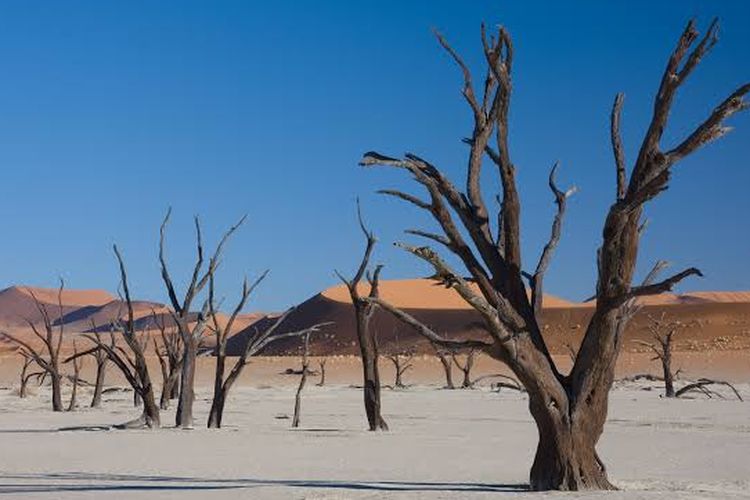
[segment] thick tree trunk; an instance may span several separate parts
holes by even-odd
[[[143,413],[144,423],[146,427],[154,429],[160,428],[160,412],[155,400],[153,391],[150,387],[142,399],[143,401]]]
[[[190,339],[185,344],[181,378],[181,388],[176,417],[176,426],[186,429],[192,429],[194,426],[193,412],[194,392],[195,367],[197,351],[197,343],[194,339]]]
[[[90,406],[92,408],[101,408],[103,388],[106,372],[107,364],[107,360],[97,363],[97,370],[94,391],[92,399]]]
[[[364,303],[356,303],[355,308],[358,335],[363,368],[364,388],[364,404],[370,431],[388,430],[388,426],[381,414],[381,399],[380,395],[381,389],[378,361],[379,356],[376,342],[373,336],[368,332],[368,320]]]
[[[58,373],[52,373],[51,376],[52,398],[52,403],[53,411],[57,412],[61,412],[64,410],[63,407],[61,391],[61,375]]]
[[[600,460],[596,451],[596,445],[602,433],[607,411],[608,395],[612,380],[606,376],[593,391],[591,396],[577,402],[569,400],[566,394],[543,394],[541,389],[537,392],[529,391],[530,410],[537,426],[539,437],[536,453],[530,474],[530,488],[535,491],[558,490],[568,491],[591,490],[612,490],[616,489],[608,480],[605,466]]]

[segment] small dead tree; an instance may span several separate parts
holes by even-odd
[[[695,382],[690,383],[675,392],[675,397],[679,398],[692,393],[693,392],[699,392],[705,395],[710,399],[714,396],[724,399],[724,397],[719,393],[710,389],[709,386],[718,385],[728,387],[732,391],[739,401],[744,401],[740,394],[734,386],[728,382],[719,380],[715,380],[704,378],[702,378]]]
[[[87,350],[83,351],[77,351],[71,356],[64,360],[66,364],[79,358],[86,356],[91,356],[94,360],[96,364],[96,376],[93,394],[90,406],[92,408],[101,408],[103,389],[106,376],[106,372],[109,364],[109,357],[106,352],[98,346],[103,340],[98,326],[92,318],[90,332],[97,340],[97,345]],[[109,343],[111,348],[114,349],[116,345],[115,336],[111,334]]]
[[[318,383],[316,385],[320,387],[321,387],[325,386],[326,380],[326,370],[327,358],[324,357],[318,361],[320,378]]]
[[[39,329],[36,323],[29,318],[25,318],[25,321],[37,339],[42,342],[42,349],[36,349],[25,341],[6,332],[0,333],[0,335],[17,345],[32,359],[43,372],[43,378],[49,376],[52,390],[52,410],[59,413],[64,410],[62,400],[61,384],[63,376],[60,367],[60,354],[63,341],[64,329],[62,295],[64,288],[64,282],[61,278],[57,294],[58,304],[58,312],[57,329],[52,320],[46,304],[42,303],[31,289],[27,290],[33,300],[35,306],[42,320],[43,334]]]
[[[37,372],[29,373],[29,368],[34,362],[33,357],[23,349],[19,349],[18,352],[23,358],[23,362],[20,374],[19,396],[19,398],[26,398],[28,395],[28,383],[30,379],[36,377],[39,381],[44,372]]]
[[[445,381],[444,389],[448,389],[452,390],[456,388],[453,380],[452,367],[452,356],[451,358],[452,351],[441,346],[431,341],[430,342],[436,356],[440,362],[444,372],[446,383]]]
[[[77,406],[77,395],[79,383],[81,364],[80,356],[78,354],[77,344],[75,340],[73,340],[73,357],[69,359],[73,365],[72,388],[71,395],[67,411],[74,411]]]
[[[390,360],[394,367],[394,388],[405,388],[406,386],[403,382],[403,375],[410,369],[414,367],[412,361],[414,357],[414,353],[409,351],[405,352],[397,352],[386,356]]]
[[[379,367],[379,356],[378,343],[374,330],[370,328],[370,322],[374,309],[373,304],[367,299],[376,299],[379,295],[379,276],[383,265],[377,265],[371,275],[368,270],[369,263],[376,241],[374,234],[367,229],[362,217],[359,201],[357,199],[357,211],[359,226],[366,239],[366,247],[359,266],[354,276],[350,279],[346,279],[339,271],[335,271],[340,280],[345,284],[349,292],[355,314],[356,330],[363,370],[363,385],[364,405],[370,431],[388,430],[388,426],[381,413],[381,389]],[[360,293],[359,286],[362,279],[366,274],[370,287],[369,294],[364,298]]]
[[[474,382],[471,377],[471,372],[475,363],[475,359],[480,353],[480,351],[474,348],[470,348],[463,357],[463,361],[461,361],[459,353],[455,351],[451,353],[451,357],[454,364],[463,374],[463,378],[461,388],[466,389],[473,388]]]
[[[112,336],[116,330],[120,333],[128,348],[127,350],[122,347],[104,342],[101,338],[91,334],[85,335],[89,340],[105,352],[109,358],[122,373],[142,403],[142,412],[141,417],[116,427],[129,429],[134,428],[148,428],[155,429],[160,427],[160,412],[155,400],[154,390],[145,356],[145,348],[148,339],[142,339],[143,335],[139,335],[136,329],[133,305],[129,288],[126,269],[123,258],[115,244],[113,248],[119,267],[121,284],[127,309],[126,317],[124,321],[119,318],[111,324]]]
[[[405,170],[428,192],[427,200],[399,190],[380,191],[427,211],[441,228],[441,234],[419,230],[406,231],[442,246],[462,263],[471,280],[458,273],[430,246],[399,245],[434,268],[437,279],[454,289],[481,316],[486,334],[460,341],[443,338],[411,315],[376,297],[366,298],[415,328],[418,333],[444,346],[454,348],[476,348],[509,366],[528,393],[530,410],[540,436],[530,475],[531,490],[615,489],[595,449],[606,422],[609,391],[613,383],[615,362],[621,349],[622,334],[630,318],[627,309],[635,298],[665,292],[687,277],[702,274],[692,267],[661,281],[638,286],[634,282],[644,207],[667,188],[672,169],[680,160],[730,131],[724,121],[749,107],[743,99],[750,90],[750,84],[742,85],[719,104],[701,124],[675,146],[662,148],[662,139],[677,91],[717,41],[718,22],[714,20],[702,38],[691,20],[670,56],[656,94],[653,113],[633,166],[628,173],[619,128],[624,95],[617,94],[611,113],[610,132],[614,156],[614,198],[605,219],[597,261],[596,305],[570,373],[561,374],[549,351],[540,326],[544,278],[559,241],[568,198],[574,190],[559,190],[555,177],[557,165],[552,168],[548,182],[557,206],[549,239],[532,271],[527,273],[521,257],[521,203],[516,181],[516,165],[511,161],[508,120],[512,85],[513,48],[509,33],[501,26],[493,37],[482,27],[481,38],[487,69],[483,88],[476,93],[470,69],[442,35],[437,34],[438,41],[460,68],[463,78],[462,93],[473,115],[473,131],[465,141],[469,148],[464,191],[460,190],[435,164],[411,153],[398,159],[375,152],[365,153],[360,164],[367,167],[383,166]],[[486,162],[496,167],[502,194],[500,208],[495,218],[490,216],[479,179]],[[527,297],[526,282],[531,290],[531,297]]]
[[[216,346],[215,350],[216,362],[213,397],[207,425],[208,428],[220,428],[222,424],[224,408],[230,390],[249,362],[249,358],[258,354],[270,344],[282,339],[308,335],[331,323],[317,324],[305,329],[276,334],[276,332],[295,308],[288,310],[273,321],[271,325],[262,330],[256,327],[247,342],[244,349],[227,375],[225,377],[226,365],[226,344],[234,322],[253,291],[267,275],[266,271],[249,287],[246,279],[243,283],[241,298],[226,323],[222,325],[218,319],[216,307],[214,300],[214,279],[212,275],[209,280],[209,315],[216,340]]]
[[[206,266],[204,266],[204,254],[201,227],[198,217],[194,219],[197,253],[192,273],[183,297],[179,299],[167,265],[165,249],[166,230],[171,214],[171,207],[167,212],[160,228],[159,258],[162,279],[167,290],[173,310],[173,315],[182,343],[182,356],[179,399],[176,415],[176,426],[188,429],[193,428],[194,422],[193,413],[196,360],[199,347],[207,325],[208,300],[206,300],[193,326],[191,328],[191,305],[205,287],[217,268],[225,244],[232,235],[243,223],[246,217],[244,216],[222,236]]]
[[[155,336],[153,339],[154,350],[157,356],[160,366],[162,378],[162,389],[160,399],[160,409],[165,410],[169,409],[171,400],[176,399],[179,395],[180,376],[183,357],[182,350],[182,341],[179,333],[177,329],[167,327],[164,316],[158,316],[155,311],[152,311],[153,321],[159,331],[161,342],[161,348]]]
[[[300,423],[301,411],[301,398],[302,392],[306,384],[308,373],[309,375],[309,346],[310,334],[309,332],[304,335],[302,364],[300,381],[295,396],[295,401],[292,425],[293,428],[298,428]]]
[[[634,340],[635,343],[648,347],[656,355],[652,358],[652,362],[658,360],[661,362],[665,387],[665,397],[670,398],[675,397],[674,380],[678,376],[680,369],[675,372],[672,371],[672,360],[673,340],[674,336],[680,328],[684,326],[680,321],[666,319],[666,313],[664,312],[657,318],[649,315],[649,323],[647,327],[652,337],[656,343],[639,340]]]

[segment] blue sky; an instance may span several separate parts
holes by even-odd
[[[22,283],[51,287],[61,274],[73,288],[117,288],[117,273],[110,245],[117,241],[127,259],[134,295],[164,301],[156,260],[159,222],[169,205],[174,210],[168,245],[174,275],[187,276],[193,256],[192,215],[201,215],[208,244],[245,212],[250,219],[228,247],[219,279],[221,295],[233,301],[244,273],[252,276],[269,267],[272,272],[247,309],[281,309],[335,283],[334,267],[350,273],[360,257],[362,241],[354,215],[354,198],[360,195],[368,223],[381,237],[376,259],[386,264],[384,278],[421,276],[429,270],[391,245],[406,227],[430,227],[429,220],[404,205],[373,194],[379,187],[414,188],[403,174],[355,167],[362,152],[373,149],[396,155],[408,150],[429,158],[462,185],[466,151],[459,139],[470,133],[470,116],[460,94],[460,75],[429,32],[437,26],[478,72],[482,69],[478,23],[506,24],[516,46],[510,142],[523,200],[524,257],[531,267],[548,233],[554,204],[544,182],[551,162],[561,160],[560,182],[581,188],[571,202],[564,237],[547,279],[547,291],[575,300],[591,295],[595,281],[594,259],[603,219],[615,189],[607,121],[615,92],[626,92],[623,131],[628,159],[634,159],[664,64],[688,18],[696,16],[704,28],[715,14],[721,18],[721,41],[682,89],[674,107],[664,146],[692,130],[728,92],[750,79],[750,2],[533,2],[481,1],[181,2],[9,1],[0,2],[0,235],[0,286]],[[663,257],[680,267],[696,265],[707,275],[681,289],[750,289],[750,196],[750,113],[732,119],[736,131],[677,166],[670,191],[647,209],[652,223],[642,244],[641,270]],[[488,195],[496,190],[496,179],[488,175],[483,182]]]

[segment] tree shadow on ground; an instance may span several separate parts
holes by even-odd
[[[34,493],[112,491],[157,491],[161,490],[184,491],[239,489],[249,489],[261,487],[285,487],[290,488],[409,492],[448,492],[465,493],[528,492],[528,484],[503,484],[459,482],[381,481],[359,481],[304,479],[210,478],[127,474],[102,474],[78,472],[21,474],[0,472],[0,495],[14,495]]]

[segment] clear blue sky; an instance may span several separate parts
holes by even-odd
[[[221,294],[233,301],[243,273],[254,275],[269,267],[272,273],[247,309],[281,309],[335,283],[334,267],[349,273],[359,259],[362,241],[354,216],[354,199],[359,194],[369,224],[381,238],[376,260],[386,263],[386,278],[420,276],[429,270],[390,245],[406,227],[425,225],[425,218],[404,205],[372,194],[380,187],[412,188],[411,181],[395,172],[363,170],[355,166],[362,152],[373,149],[396,155],[409,150],[431,159],[462,184],[466,150],[459,140],[470,132],[470,117],[460,95],[460,75],[429,33],[432,26],[441,29],[478,72],[481,68],[479,22],[507,24],[516,46],[511,143],[523,200],[525,262],[532,265],[548,232],[554,204],[544,182],[551,162],[562,161],[561,184],[577,184],[582,191],[572,199],[564,237],[548,278],[548,291],[573,299],[589,296],[595,284],[594,258],[604,215],[615,187],[607,124],[614,93],[625,91],[624,136],[629,160],[634,158],[665,61],[688,18],[696,15],[704,28],[715,14],[722,20],[721,41],[681,91],[673,110],[666,145],[703,119],[720,99],[750,78],[750,2],[647,2],[373,1],[305,2],[191,1],[72,2],[18,0],[0,2],[0,286],[21,283],[52,287],[60,274],[75,288],[117,288],[117,273],[110,245],[117,241],[128,261],[134,295],[164,301],[156,260],[159,222],[169,204],[175,209],[168,243],[174,274],[187,275],[193,252],[192,215],[201,215],[209,244],[244,212],[250,220],[228,247],[220,277]],[[652,222],[642,246],[641,269],[660,258],[703,269],[707,277],[686,284],[683,289],[750,289],[750,196],[750,113],[734,118],[735,131],[678,166],[669,192],[647,209]],[[494,192],[496,180],[486,177],[486,191]]]

